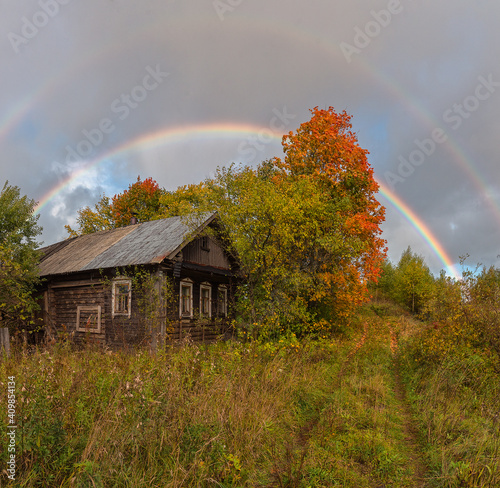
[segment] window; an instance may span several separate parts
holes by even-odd
[[[193,285],[191,281],[181,281],[180,286],[180,305],[179,307],[180,317],[192,317],[193,315],[192,309]]]
[[[218,288],[218,312],[219,316],[227,317],[227,287],[224,285],[220,285]]]
[[[132,281],[128,280],[121,279],[113,281],[112,290],[112,316],[126,316],[130,317],[131,313],[131,282]]]
[[[84,332],[101,333],[101,305],[93,305],[91,306],[77,306],[77,319],[76,330],[79,331]]]
[[[202,250],[209,251],[210,251],[209,245],[209,241],[208,236],[202,236],[200,240],[200,245]]]
[[[211,286],[208,284],[201,284],[200,287],[200,314],[207,317],[211,317]]]

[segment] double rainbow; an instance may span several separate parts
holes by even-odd
[[[253,125],[229,123],[225,124],[194,125],[165,129],[138,137],[88,162],[41,197],[35,212],[41,212],[50,201],[92,168],[97,168],[104,161],[133,150],[138,150],[201,138],[239,138],[259,134],[262,129]],[[62,65],[61,71],[48,78],[31,93],[11,106],[0,121],[0,140],[8,135],[40,103],[56,96],[60,87],[69,85],[91,67],[101,63],[105,64],[124,48],[122,38],[106,46],[98,46],[81,57],[76,57],[73,64]],[[257,32],[262,36],[267,35],[279,38],[291,45],[299,44],[324,53],[324,60],[335,60],[345,67],[345,62],[339,47],[339,43],[305,30],[296,24],[256,17],[244,16],[241,8],[231,12],[231,25],[240,31]],[[367,56],[359,56],[348,67],[384,89],[393,100],[402,105],[409,114],[425,124],[430,133],[434,128],[442,126],[442,122],[433,118],[412,95],[393,79],[369,64]],[[458,279],[459,274],[452,260],[426,224],[406,203],[385,185],[379,182],[381,196],[402,215],[421,236],[448,271]],[[468,177],[488,204],[498,223],[500,223],[500,209],[490,196],[489,185],[482,177],[478,169],[466,155],[452,134],[448,133],[448,140],[443,146],[454,162]],[[155,42],[165,30],[164,18],[159,18],[156,24],[145,24],[137,29],[133,38],[135,44],[139,40],[149,43]],[[209,30],[214,20],[219,22],[213,11],[211,16],[206,15],[195,18],[172,18],[172,28],[183,29],[186,24],[196,24],[198,32],[204,29]],[[281,139],[281,134],[273,134],[277,141]],[[169,70],[167,66],[161,68]]]
[[[57,195],[63,192],[76,180],[80,178],[93,168],[97,168],[103,162],[119,156],[123,156],[132,151],[146,151],[152,148],[166,146],[171,144],[203,139],[211,140],[223,138],[233,138],[240,139],[251,136],[255,137],[262,133],[263,128],[245,124],[225,123],[227,124],[211,124],[186,126],[171,128],[148,134],[143,135],[124,144],[91,161],[55,186],[41,198],[35,210],[38,214]],[[423,220],[397,195],[383,183],[379,182],[381,196],[402,215],[418,233],[450,274],[459,280],[460,274],[455,265],[443,246]],[[281,141],[282,134],[273,134],[272,139],[277,142]],[[264,133],[269,136],[270,132],[267,128]]]

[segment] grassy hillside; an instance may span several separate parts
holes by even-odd
[[[95,350],[73,351],[63,345],[49,351],[30,354],[17,353],[0,365],[0,404],[7,407],[8,377],[15,377],[16,401],[16,480],[12,482],[2,473],[2,486],[147,487],[397,487],[500,487],[500,464],[499,379],[494,356],[478,348],[437,358],[428,355],[427,326],[403,315],[391,304],[377,303],[367,307],[355,325],[343,336],[312,342],[290,339],[268,344],[232,342],[207,346],[188,344],[152,356],[146,352],[131,354]],[[7,462],[7,408],[1,408],[2,471]]]

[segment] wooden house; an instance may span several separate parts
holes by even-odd
[[[142,223],[72,238],[41,249],[40,273],[44,283],[41,302],[42,318],[48,339],[65,332],[77,342],[89,341],[116,347],[151,344],[153,348],[164,341],[174,341],[188,337],[196,341],[212,341],[229,331],[229,312],[237,280],[238,262],[222,243],[219,220],[216,214],[209,214],[197,219],[174,217]]]

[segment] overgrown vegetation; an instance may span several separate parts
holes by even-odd
[[[402,330],[403,342],[401,365],[410,403],[417,422],[421,446],[425,453],[429,468],[429,487],[494,487],[500,485],[500,388],[498,356],[492,352],[486,344],[468,343],[458,336],[456,327],[445,329],[430,325],[417,324]]]
[[[454,280],[442,273],[437,279],[431,279],[424,273],[407,273],[408,284],[414,281],[419,307],[414,316],[427,319],[423,322],[406,318],[401,320],[399,326],[401,351],[399,359],[411,409],[415,419],[421,448],[428,464],[428,487],[500,487],[500,300],[500,274],[496,268],[477,268],[473,270],[465,269],[461,280]],[[393,282],[382,279],[379,290],[387,293],[411,311],[413,307],[407,300],[403,300],[395,285],[402,282],[397,276],[403,267],[387,266]],[[424,260],[412,259],[416,263],[421,262],[420,270],[425,270]],[[402,260],[413,256],[403,253]],[[378,306],[377,312],[389,309]],[[387,313],[384,320],[391,320]]]
[[[429,340],[438,330],[415,319],[391,301],[379,301],[367,305],[343,334],[312,341],[289,336],[272,342],[238,341],[208,345],[184,343],[153,355],[147,351],[130,354],[92,349],[74,351],[64,342],[51,349],[28,354],[18,351],[0,366],[0,403],[6,404],[6,377],[15,376],[17,408],[17,486],[125,486],[206,487],[210,486],[315,487],[423,486],[428,487],[497,487],[500,483],[499,380],[495,353],[485,345],[463,345],[436,356]],[[2,411],[2,464],[6,454],[6,411]]]
[[[457,280],[445,275],[443,270],[437,279],[431,274],[422,257],[414,254],[409,247],[402,255],[399,263],[395,266],[387,260],[382,267],[382,276],[378,283],[371,288],[375,296],[384,297],[403,306],[408,312],[430,324],[420,339],[425,346],[422,353],[426,360],[438,360],[450,353],[459,353],[465,347],[474,350],[488,351],[498,362],[500,357],[500,270],[493,267],[487,268],[478,266],[474,269],[465,268],[465,257],[461,260],[464,267],[462,279]],[[500,361],[497,366],[500,371]]]
[[[2,377],[16,376],[18,407],[17,486],[333,486],[342,480],[343,486],[371,486],[374,480],[398,483],[406,478],[405,458],[399,446],[400,438],[397,413],[389,407],[395,402],[386,376],[391,354],[373,335],[362,357],[354,345],[361,338],[358,332],[351,341],[342,340],[305,343],[293,338],[272,343],[234,343],[205,346],[186,344],[175,350],[164,350],[153,356],[148,353],[130,355],[92,350],[70,352],[65,345],[30,355],[18,355],[3,363],[0,370]],[[7,387],[2,383],[2,396]]]
[[[139,222],[179,215],[183,216],[217,211],[225,231],[221,237],[238,256],[244,286],[240,289],[237,314],[247,329],[259,328],[251,333],[262,335],[263,330],[271,338],[294,332],[299,335],[322,334],[338,322],[347,321],[358,305],[367,299],[367,283],[377,277],[380,265],[385,256],[385,242],[380,236],[385,209],[377,200],[378,185],[367,159],[367,151],[360,147],[351,125],[351,118],[346,112],[336,113],[332,107],[326,110],[312,109],[311,119],[283,137],[284,159],[274,158],[255,167],[230,166],[218,169],[214,177],[198,184],[181,187],[170,193],[150,179],[137,181],[121,194],[110,198],[103,196],[93,209],[87,207],[79,211],[77,231],[67,228],[72,236],[127,225],[134,215]]]
[[[10,482],[2,470],[2,486],[47,487],[154,487],[383,487],[500,487],[500,270],[490,267],[464,271],[461,281],[442,274],[435,279],[422,257],[407,249],[397,264],[382,260],[385,250],[379,227],[384,211],[374,197],[377,187],[366,161],[366,152],[358,146],[347,115],[314,109],[312,120],[284,138],[285,161],[273,160],[254,168],[222,168],[213,179],[172,192],[163,191],[153,180],[138,181],[122,194],[79,212],[79,234],[127,224],[132,214],[140,220],[217,210],[227,228],[231,246],[239,255],[245,280],[240,289],[235,325],[239,335],[236,341],[209,345],[182,343],[165,348],[126,353],[99,349],[90,344],[81,351],[63,340],[47,349],[28,350],[18,344],[11,357],[0,362],[0,405],[7,406],[8,382],[15,383],[16,425],[16,481]],[[0,196],[0,208],[7,209],[0,221],[0,307],[4,319],[27,325],[35,303],[31,291],[36,283],[34,239],[39,230],[31,213],[34,204],[6,184]],[[169,331],[165,312],[173,290],[160,276],[136,273],[132,277],[148,331]],[[7,466],[8,418],[6,408],[0,410],[2,466]],[[372,302],[361,307],[371,279]]]
[[[8,327],[13,331],[26,331],[33,328],[33,314],[37,307],[36,296],[34,292],[39,281],[37,268],[38,256],[35,250],[38,246],[37,237],[42,229],[37,225],[38,217],[33,214],[35,202],[26,196],[22,196],[19,188],[5,183],[0,192],[0,321],[3,327]]]

